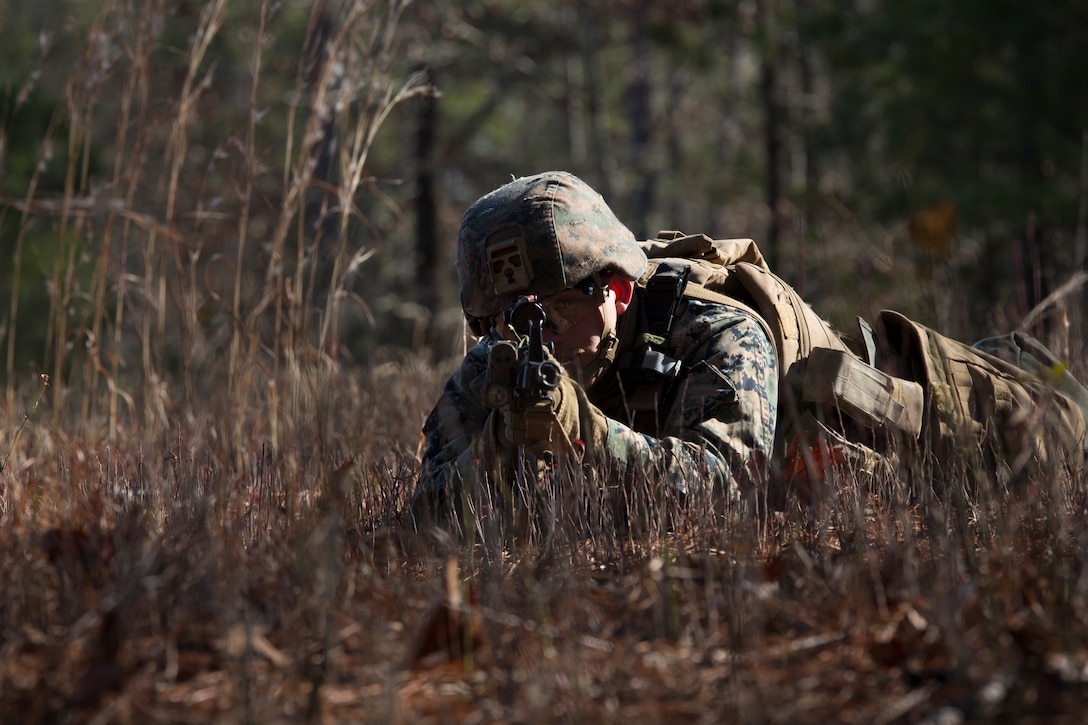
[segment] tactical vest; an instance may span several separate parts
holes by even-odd
[[[889,310],[879,313],[874,330],[859,317],[856,337],[838,332],[809,306],[788,283],[772,273],[755,243],[747,239],[714,240],[706,236],[661,231],[658,239],[640,243],[651,263],[638,284],[644,289],[646,317],[633,350],[620,363],[626,386],[637,391],[628,398],[634,409],[656,414],[656,400],[681,371],[666,342],[684,298],[723,303],[746,309],[764,328],[775,349],[779,365],[779,418],[775,446],[776,474],[813,483],[841,464],[871,475],[894,468],[907,457],[937,463],[979,455],[990,469],[1057,460],[1081,466],[1088,451],[1088,393],[1037,340],[999,357],[955,341]],[[1003,341],[989,351],[1006,349]]]

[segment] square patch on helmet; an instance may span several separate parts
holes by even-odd
[[[489,269],[494,287],[496,296],[525,290],[533,278],[533,272],[524,238],[520,236],[503,238],[490,244],[486,251]]]

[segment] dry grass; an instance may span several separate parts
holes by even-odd
[[[681,511],[667,527],[649,522],[635,532],[600,523],[588,529],[561,518],[551,538],[515,537],[484,521],[464,545],[419,538],[401,518],[415,468],[411,454],[371,451],[341,463],[346,441],[336,441],[325,454],[294,444],[277,455],[257,437],[225,450],[225,431],[208,424],[180,432],[165,455],[71,438],[32,424],[24,431],[6,472],[0,566],[9,584],[2,597],[2,714],[29,722],[281,721],[376,722],[667,720],[818,722],[918,721],[943,711],[971,718],[1078,717],[1086,712],[1085,501],[1083,481],[1055,477],[999,496],[996,491],[906,497],[892,481],[873,491],[844,476],[819,508],[795,507],[761,523],[744,509]],[[345,414],[334,426],[347,431],[361,420]],[[410,381],[402,372],[373,384]]]
[[[414,479],[419,425],[453,363],[411,352],[376,352],[365,367],[352,367],[336,341],[357,297],[351,282],[373,250],[354,241],[380,191],[364,173],[376,130],[393,104],[417,91],[391,68],[397,4],[337,3],[324,56],[310,51],[286,86],[264,72],[271,44],[249,43],[245,91],[224,99],[223,34],[243,26],[265,39],[286,10],[268,1],[242,7],[211,0],[192,16],[181,63],[164,63],[163,3],[105,2],[87,33],[67,86],[65,122],[50,126],[42,143],[40,170],[62,165],[63,189],[2,199],[5,219],[16,219],[15,253],[50,258],[48,316],[18,310],[20,265],[3,329],[7,378],[0,430],[0,719],[6,722],[551,722],[556,721],[947,722],[966,719],[1081,720],[1088,712],[1088,599],[1085,480],[1056,471],[1006,490],[967,483],[937,492],[925,479],[865,485],[847,474],[834,479],[822,501],[761,519],[745,508],[674,507],[649,495],[628,503],[645,514],[633,530],[583,508],[528,536],[484,520],[461,542],[416,535],[403,514]],[[1058,315],[1060,353],[1084,361],[1083,322],[1059,300],[1038,315]],[[20,341],[41,333],[48,346],[44,370],[29,375],[17,362]],[[218,114],[237,121],[222,137],[205,120]],[[331,159],[320,151],[330,131],[341,140]],[[319,170],[322,157],[338,168],[332,187]],[[89,173],[99,145],[111,162]]]

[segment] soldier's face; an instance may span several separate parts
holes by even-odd
[[[588,367],[597,355],[605,330],[615,330],[618,318],[628,308],[633,292],[633,283],[619,276],[609,276],[602,281],[603,290],[588,291],[583,289],[573,289],[540,299],[549,323],[542,328],[542,342],[552,345],[555,356],[571,375],[580,378],[580,372]],[[514,337],[510,331],[500,327],[503,336],[510,339]]]
[[[598,302],[591,298],[577,306],[571,306],[554,314],[549,311],[549,320],[555,319],[559,324],[554,327],[548,326],[544,327],[542,335],[544,342],[552,344],[556,357],[570,374],[577,376],[579,371],[587,367],[597,353],[608,320],[615,321],[615,295],[611,288],[605,288],[602,301]]]
[[[631,282],[619,277],[611,277],[604,281],[604,293],[591,296],[582,294],[582,299],[572,298],[568,300],[556,299],[553,305],[544,305],[550,319],[562,320],[554,329],[545,327],[542,335],[545,343],[552,343],[556,357],[572,376],[579,378],[579,373],[591,364],[597,353],[606,330],[615,330],[617,320],[628,308],[633,290]],[[579,294],[575,289],[562,294]]]

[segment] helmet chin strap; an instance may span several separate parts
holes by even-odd
[[[597,352],[593,359],[583,368],[579,371],[580,383],[586,388],[590,387],[597,380],[601,373],[611,366],[615,360],[619,345],[619,338],[615,325],[608,321],[608,316],[602,314],[604,325],[597,348]],[[582,349],[575,352],[575,357],[586,350]]]

